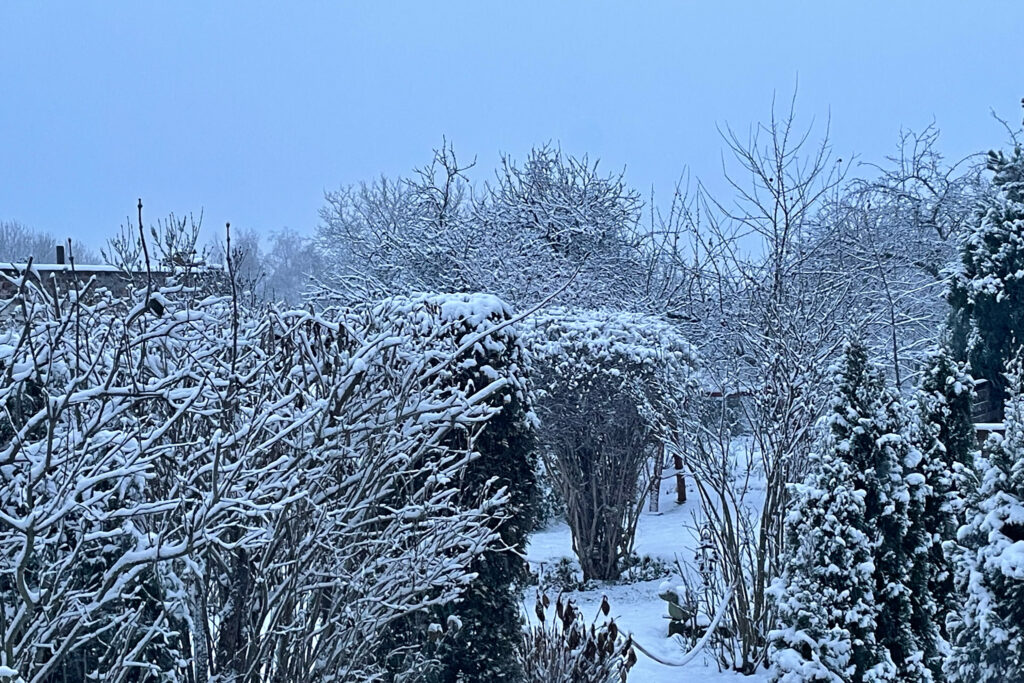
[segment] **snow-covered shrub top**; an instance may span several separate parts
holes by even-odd
[[[655,317],[609,310],[574,311],[562,308],[552,308],[527,320],[521,330],[530,355],[536,401],[543,420],[560,422],[559,430],[572,426],[576,418],[570,416],[605,403],[608,410],[616,396],[631,401],[653,435],[666,436],[665,430],[678,423],[683,403],[695,392],[697,357],[695,349],[667,322]]]
[[[694,350],[671,326],[656,318],[607,310],[578,311],[556,308],[528,320],[522,331],[531,356],[543,457],[566,505],[566,514],[585,579],[618,580],[636,528],[642,476],[652,449],[675,438],[685,416],[683,408],[695,385],[690,377],[697,361]]]
[[[403,296],[394,296],[365,306],[374,311],[380,311],[391,316],[400,315],[405,317],[404,322],[390,317],[391,323],[408,329],[424,337],[435,334],[437,327],[456,323],[468,330],[479,332],[489,329],[496,323],[511,318],[511,310],[501,299],[493,295],[476,293],[440,293],[426,292]]]
[[[526,379],[528,368],[524,347],[519,338],[516,325],[509,323],[513,316],[510,307],[497,296],[474,293],[417,293],[409,296],[394,296],[372,303],[345,309],[339,314],[342,319],[360,329],[386,328],[403,337],[402,354],[408,359],[433,365],[435,373],[445,378],[468,375],[470,386],[478,388],[489,386],[491,390],[503,389],[505,385],[528,406],[529,393]],[[502,386],[492,385],[498,380]]]
[[[579,311],[555,308],[536,315],[524,325],[523,333],[534,361],[546,368],[552,380],[556,376],[566,383],[564,389],[573,390],[590,383],[597,374],[621,379],[624,385],[641,381],[651,385],[644,387],[644,393],[671,395],[677,392],[682,396],[692,384],[694,371],[697,365],[697,352],[672,325],[656,317],[607,310]]]

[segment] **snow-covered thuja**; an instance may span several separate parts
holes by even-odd
[[[876,442],[868,460],[851,462],[861,473],[857,482],[866,490],[865,517],[870,529],[877,529],[874,553],[875,575],[875,598],[878,610],[875,638],[897,667],[897,681],[932,681],[932,675],[921,656],[926,652],[934,666],[938,648],[937,633],[929,619],[935,608],[927,587],[927,543],[923,526],[923,512],[926,494],[924,477],[920,471],[922,456],[911,440],[910,412],[897,394],[880,387],[879,398],[881,404],[870,426]],[[914,592],[915,580],[922,590],[921,595]]]
[[[849,680],[930,681],[939,648],[938,634],[931,620],[935,607],[928,591],[927,556],[930,540],[923,525],[927,489],[920,450],[910,440],[909,412],[897,395],[885,390],[880,373],[869,366],[865,347],[857,341],[847,344],[837,379],[837,393],[829,423],[829,433],[791,521],[788,536],[791,552],[782,581],[774,590],[779,597],[781,628],[773,634],[775,674],[779,680],[816,680],[813,675],[822,665],[837,676],[850,676]],[[847,607],[833,608],[828,620],[805,605],[816,583],[823,582],[822,590],[839,590],[838,601],[856,598],[831,581],[840,573],[869,567],[871,571],[857,577],[870,580],[866,587],[860,583],[862,605],[847,614],[857,615],[856,622],[844,621]],[[841,544],[840,554],[860,546],[845,547],[846,537],[828,533],[833,524],[852,525],[845,533],[865,542],[868,554],[861,565],[837,565],[833,543]],[[849,661],[834,657],[836,628],[852,649]],[[815,645],[797,647],[806,636],[819,647],[823,636],[828,655],[816,654]],[[837,509],[846,504],[854,505],[852,514]],[[870,637],[856,630],[870,626]],[[824,537],[813,528],[824,526]],[[914,595],[915,584],[921,588],[921,595]],[[867,613],[860,608],[869,603],[872,607]]]
[[[909,603],[909,613],[906,621],[895,626],[910,632],[916,640],[904,644],[920,647],[911,653],[915,666],[925,666],[928,673],[917,670],[917,680],[943,681],[942,670],[944,641],[939,624],[943,616],[940,606],[944,597],[934,592],[936,574],[944,568],[932,564],[933,552],[937,547],[941,555],[941,536],[931,534],[928,528],[929,512],[936,498],[927,476],[929,463],[918,446],[919,440],[911,435],[914,446],[907,454],[905,473],[908,497],[906,508],[908,526],[903,537],[902,554],[906,561],[905,582]],[[918,426],[914,421],[909,428],[912,435],[917,432]]]
[[[787,540],[791,547],[782,577],[773,586],[772,591],[777,600],[780,628],[768,634],[772,644],[770,658],[774,681],[786,682],[864,680],[866,673],[880,662],[878,647],[874,640],[877,610],[874,600],[872,542],[864,530],[864,494],[853,486],[854,472],[836,450],[838,444],[833,442],[811,458],[812,473],[804,484],[796,487],[796,507],[787,517]]]
[[[953,651],[945,667],[948,679],[955,682],[992,683],[1024,680],[1024,380],[1019,359],[1011,364],[1009,392],[1005,416],[1005,433],[1002,437],[994,436],[986,443],[979,461],[981,472],[980,486],[967,511],[966,523],[958,532],[959,543],[956,581],[958,590],[965,599],[964,607],[950,615],[949,628]]]
[[[506,500],[502,515],[493,517],[490,525],[500,541],[478,553],[469,567],[477,575],[457,602],[438,607],[424,615],[395,626],[395,639],[425,644],[424,619],[443,624],[457,623],[460,627],[438,641],[431,652],[438,663],[422,676],[426,681],[483,680],[516,680],[521,676],[516,651],[521,634],[518,598],[511,587],[525,579],[525,564],[521,558],[537,505],[535,422],[529,400],[524,349],[519,340],[510,309],[497,297],[479,294],[425,294],[408,297],[391,297],[381,305],[371,306],[369,320],[381,319],[408,339],[407,353],[437,364],[441,380],[455,392],[474,397],[480,390],[489,392],[481,400],[496,411],[479,430],[468,430],[458,424],[440,440],[444,449],[475,454],[458,481],[458,503],[474,507],[488,491],[501,490]]]
[[[963,523],[966,501],[977,486],[973,460],[977,449],[975,426],[970,418],[974,395],[972,379],[944,348],[929,353],[917,395],[918,417],[915,432],[915,441],[922,457],[917,471],[922,475],[925,484],[917,490],[924,498],[920,516],[920,525],[925,537],[927,558],[923,568],[927,574],[926,585],[920,585],[920,577],[911,588],[917,599],[917,609],[925,607],[925,596],[929,597],[934,607],[934,614],[928,619],[920,612],[918,618],[930,622],[942,636],[946,636],[946,616],[958,610],[959,600],[954,585],[950,545],[955,541],[957,528]],[[925,658],[936,677],[941,677],[941,663],[929,656],[926,648]],[[923,623],[914,629],[921,633],[925,627]]]
[[[617,579],[621,561],[631,549],[644,490],[640,480],[654,449],[683,420],[686,398],[693,393],[692,372],[696,362],[695,352],[673,327],[660,319],[608,311],[575,311],[555,308],[537,316],[524,326],[535,371],[538,413],[541,419],[540,437],[547,468],[564,498],[574,548],[586,579]]]
[[[1008,155],[1000,151],[989,153],[987,167],[994,174],[992,182],[997,191],[996,201],[981,212],[963,246],[961,268],[953,280],[949,296],[954,316],[953,324],[957,345],[964,348],[974,377],[988,381],[993,389],[993,398],[1000,402],[1005,398],[1006,382],[1003,373],[1008,362],[1024,342],[1024,151],[1018,146]]]
[[[454,381],[453,358],[428,350],[419,330],[409,325],[409,311],[392,303],[345,315],[248,309],[229,297],[197,295],[179,287],[131,289],[120,299],[101,293],[53,291],[18,277],[15,292],[0,308],[0,497],[0,664],[28,680],[237,680],[368,681],[386,674],[380,645],[391,623],[455,602],[474,580],[473,562],[500,541],[494,520],[506,517],[511,493],[485,481],[468,500],[460,485],[478,454],[471,447],[487,422],[504,410],[492,400],[516,386],[509,375],[480,373],[471,387]],[[457,430],[466,435],[460,444],[448,438]]]
[[[898,681],[930,681],[931,673],[922,660],[922,651],[934,657],[937,647],[937,634],[926,618],[935,610],[926,591],[919,598],[913,594],[913,582],[924,578],[926,541],[923,526],[925,482],[920,471],[922,455],[912,441],[911,412],[896,393],[885,387],[881,372],[869,365],[866,348],[858,341],[847,344],[840,393],[848,397],[847,408],[841,400],[835,412],[846,411],[846,425],[851,431],[851,448],[844,454],[855,474],[854,483],[864,494],[866,532],[872,540],[874,572],[874,598],[877,608],[875,639],[886,661],[894,664]]]
[[[887,651],[876,640],[880,607],[876,593],[878,530],[871,523],[869,506],[877,505],[877,492],[870,493],[866,485],[878,435],[874,427],[879,408],[879,377],[868,368],[864,346],[848,344],[836,380],[836,393],[826,435],[811,459],[811,468],[805,483],[795,487],[796,506],[786,519],[788,552],[783,574],[772,587],[779,614],[779,628],[769,633],[772,680],[781,682],[824,681],[834,682],[896,680],[896,667]]]

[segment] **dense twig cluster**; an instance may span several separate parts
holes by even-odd
[[[3,308],[0,468],[0,597],[1,663],[28,680],[371,680],[381,673],[380,632],[396,619],[457,599],[470,579],[472,559],[497,540],[494,520],[505,516],[506,491],[482,488],[471,506],[459,497],[458,481],[474,457],[473,437],[499,409],[514,378],[497,374],[470,387],[453,386],[446,368],[458,358],[430,349],[429,337],[444,330],[401,331],[391,321],[409,319],[411,306],[386,301],[372,308],[314,313],[244,309],[230,296],[207,296],[171,281],[158,290],[145,287],[120,300],[90,286],[53,293],[24,276]],[[453,443],[453,430],[467,436]],[[162,301],[160,315],[149,303]]]

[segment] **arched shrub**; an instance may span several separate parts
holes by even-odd
[[[545,463],[565,501],[567,518],[585,579],[617,580],[621,570],[620,562],[630,552],[645,489],[640,480],[657,445],[668,438],[684,412],[686,397],[693,392],[696,357],[694,350],[671,325],[658,318],[604,310],[577,312],[556,308],[534,318],[526,330],[535,376],[540,433]]]

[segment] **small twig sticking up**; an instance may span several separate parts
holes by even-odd
[[[75,370],[76,376],[82,367],[81,327],[82,329],[81,314],[81,306],[80,304],[85,287],[82,286],[77,276],[74,253],[72,247],[72,241],[69,237],[66,241],[67,249],[67,259],[69,263],[72,276],[70,282],[70,286],[75,288],[76,292],[75,311],[76,322],[75,329],[75,357],[76,363]]]
[[[234,262],[232,256],[230,222],[226,222],[226,258],[229,278],[231,287],[232,309],[232,324],[231,375],[232,388],[229,393],[233,393],[237,358],[239,321],[237,283]]]
[[[138,199],[138,229],[140,237],[140,241],[144,256],[146,268],[148,284],[147,295],[151,294],[152,290],[152,274],[149,254],[143,226],[142,215],[143,204],[141,198]]]

